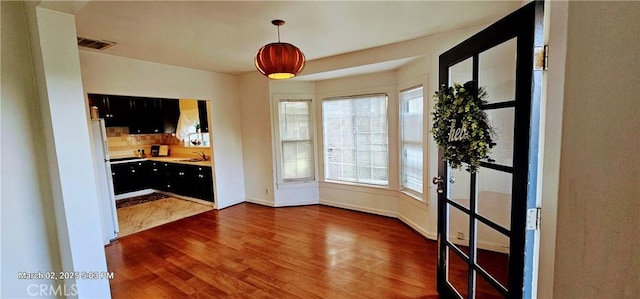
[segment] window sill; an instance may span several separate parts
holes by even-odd
[[[383,189],[389,189],[389,185],[382,185],[370,184],[354,182],[347,181],[329,180],[325,179],[325,183],[340,185],[356,186],[359,187]]]
[[[425,201],[422,194],[416,194],[416,193],[405,190],[400,190],[400,192],[408,197],[409,197],[422,203],[426,202]]]
[[[375,194],[384,194],[388,196],[397,196],[398,189],[391,189],[387,186],[373,185],[362,184],[347,182],[326,180],[319,182],[319,187],[355,192],[359,192]]]
[[[317,187],[318,185],[318,181],[314,180],[310,180],[306,181],[286,181],[278,182],[277,184],[277,188],[280,189],[299,189],[304,188]]]

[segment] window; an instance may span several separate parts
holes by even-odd
[[[330,180],[379,185],[388,185],[388,137],[387,114],[387,96],[383,94],[327,99],[323,100],[323,124],[325,167],[325,179]]]
[[[311,107],[311,100],[281,100],[278,107],[279,113],[279,132],[281,145],[282,177],[282,181],[314,180],[312,133],[312,125],[310,109]]]
[[[421,86],[405,90],[400,92],[400,128],[401,132],[400,141],[401,163],[401,189],[419,195],[423,193],[423,87]]]

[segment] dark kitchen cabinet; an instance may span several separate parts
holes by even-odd
[[[163,131],[163,133],[176,133],[177,127],[178,122],[180,114],[179,99],[163,99],[162,102]]]
[[[200,128],[202,133],[205,133],[209,132],[208,116],[207,109],[207,101],[203,100],[198,100],[198,110],[199,116]]]
[[[114,189],[115,195],[131,192],[142,190],[148,188],[147,177],[147,161],[137,161],[139,162],[134,162],[115,164],[111,165]]]
[[[173,192],[180,195],[191,196],[190,191],[193,185],[191,173],[189,165],[181,164],[175,164],[173,163],[169,165],[170,178],[173,185],[171,192]]]
[[[165,172],[165,176],[157,176],[163,183],[157,186],[163,185],[156,190],[164,191],[208,201],[214,202],[213,190],[212,171],[211,167],[205,166],[199,166],[175,163],[160,163],[158,172]]]
[[[147,189],[153,189],[213,202],[214,202],[212,176],[211,167],[205,166],[198,166],[185,164],[150,161],[138,161],[111,165],[114,187],[114,191],[115,195]]]
[[[192,197],[208,201],[213,202],[213,187],[211,167],[193,166],[194,182]]]
[[[114,188],[114,192],[116,195],[125,193],[130,192],[131,188],[130,187],[130,182],[128,176],[128,166],[125,164],[113,164],[111,165],[113,184]]]
[[[130,97],[126,96],[120,96],[96,94],[88,94],[89,104],[90,107],[94,106],[98,108],[99,117],[105,119],[105,127],[124,127],[129,126],[130,108]]]
[[[180,164],[174,164],[174,181],[176,185],[175,192],[178,194],[196,198],[213,202],[213,193],[211,167]]]
[[[170,133],[175,133],[179,115],[179,103],[177,99],[161,99],[155,98],[133,97],[131,100],[131,113],[129,127],[130,134],[147,134]]]
[[[170,192],[172,186],[169,177],[169,173],[168,169],[169,163],[158,162],[154,161],[149,161],[148,172],[148,187],[153,189]]]

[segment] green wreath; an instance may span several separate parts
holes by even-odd
[[[489,150],[494,144],[492,138],[494,132],[488,120],[487,115],[480,107],[486,103],[487,92],[482,88],[477,88],[475,82],[470,81],[463,84],[455,83],[453,87],[448,87],[443,84],[434,96],[435,102],[433,116],[433,127],[431,131],[437,144],[442,150],[444,154],[443,160],[447,160],[451,168],[460,169],[463,162],[467,164],[466,170],[472,173],[476,173],[482,159],[488,159]]]

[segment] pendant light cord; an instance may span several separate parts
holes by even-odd
[[[279,32],[280,25],[277,25],[278,39],[278,43],[280,43],[280,30]]]

